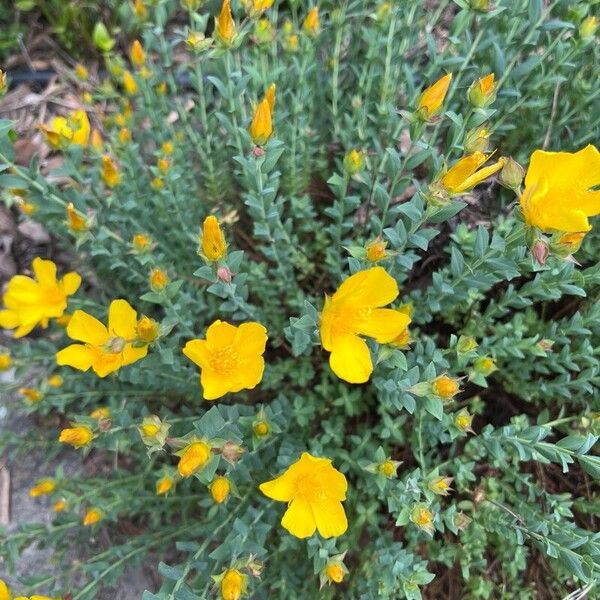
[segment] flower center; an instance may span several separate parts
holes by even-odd
[[[238,356],[236,351],[231,345],[226,347],[213,350],[210,360],[210,365],[212,369],[220,375],[225,376],[229,375],[236,369],[238,362]]]
[[[123,338],[118,336],[114,336],[109,339],[106,344],[106,351],[110,353],[118,354],[122,352],[125,348],[126,344],[126,340]]]
[[[318,478],[311,474],[300,477],[296,482],[296,496],[310,502],[318,502],[326,498],[326,492]]]

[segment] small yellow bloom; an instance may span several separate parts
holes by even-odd
[[[139,40],[135,40],[131,45],[129,53],[130,59],[133,65],[137,67],[141,67],[145,62],[145,53],[141,44]]]
[[[242,3],[251,18],[255,18],[259,16],[273,5],[274,0],[242,0]]]
[[[56,374],[50,376],[47,381],[48,385],[55,388],[61,387],[63,383],[63,379],[60,375]]]
[[[103,147],[103,142],[102,137],[100,133],[97,129],[93,129],[91,135],[91,145],[93,149],[99,152],[102,151]]]
[[[325,571],[326,576],[329,582],[337,584],[342,583],[345,573],[343,568],[339,562],[332,562],[327,564]]]
[[[20,338],[27,334],[38,324],[46,329],[50,318],[57,318],[62,316],[66,310],[68,297],[76,292],[81,282],[81,277],[76,273],[72,272],[68,273],[61,279],[57,281],[56,272],[56,263],[36,257],[32,264],[35,279],[22,275],[16,275],[9,282],[3,297],[4,309],[0,311],[0,327],[7,329],[15,329],[14,338]]]
[[[166,158],[160,158],[157,162],[157,167],[162,174],[166,174],[169,169],[170,165],[170,161]]]
[[[352,149],[345,154],[343,163],[345,169],[349,175],[354,175],[360,172],[363,168],[365,164],[365,152],[356,149]]]
[[[67,335],[72,339],[84,343],[72,344],[59,351],[56,356],[57,364],[62,366],[67,365],[84,372],[92,368],[95,374],[102,378],[124,366],[131,364],[145,357],[148,351],[148,345],[132,345],[137,336],[137,313],[124,299],[116,299],[111,302],[108,315],[108,328],[93,316],[81,310],[75,311],[67,327]]]
[[[206,466],[211,458],[211,449],[209,445],[201,441],[197,441],[186,446],[180,454],[180,459],[178,465],[178,472],[182,477],[187,478],[191,476]]]
[[[237,34],[236,30],[236,26],[232,16],[230,0],[223,0],[223,1],[220,13],[215,19],[215,36],[220,43],[225,47],[229,47],[232,45]]]
[[[434,534],[435,530],[433,523],[434,519],[434,515],[428,507],[424,504],[418,503],[413,508],[411,512],[410,519],[414,523],[420,528],[432,535]]]
[[[55,502],[54,503],[52,508],[54,512],[62,512],[66,510],[68,506],[68,502],[64,499],[60,499]]]
[[[164,81],[157,84],[156,88],[156,92],[160,95],[165,95],[167,91],[167,85]]]
[[[150,286],[153,291],[160,291],[164,290],[169,281],[169,279],[165,271],[157,267],[152,270],[150,274]]]
[[[459,381],[446,375],[441,375],[434,380],[431,385],[432,392],[439,397],[445,400],[450,400],[457,394],[460,392],[460,388]]]
[[[439,113],[442,107],[450,84],[452,80],[452,74],[448,73],[435,82],[435,83],[423,91],[419,99],[417,107],[417,115],[424,120],[428,120]]]
[[[345,476],[334,468],[330,459],[315,457],[305,451],[299,459],[282,474],[273,480],[263,483],[259,487],[262,493],[273,500],[289,503],[281,522],[282,526],[297,538],[306,538],[312,536],[316,529],[325,538],[341,536],[347,529],[348,523],[342,502],[346,499],[347,483]]]
[[[91,508],[86,511],[82,522],[84,526],[91,526],[98,523],[102,520],[103,516],[102,512],[97,508]]]
[[[254,144],[261,146],[267,143],[273,132],[271,110],[269,101],[266,97],[261,100],[256,109],[251,123],[249,128],[249,132]]]
[[[256,21],[254,31],[254,35],[257,45],[264,45],[269,44],[275,40],[276,36],[276,32],[274,27],[272,23],[266,18],[261,18]]]
[[[50,479],[43,479],[38,482],[34,487],[30,489],[29,494],[32,497],[37,497],[50,494],[55,491],[56,487],[54,480]]]
[[[75,110],[66,118],[61,116],[57,116],[53,118],[48,126],[42,125],[41,128],[46,136],[47,141],[52,148],[57,149],[64,145],[78,145],[85,146],[88,144],[90,133],[90,125],[87,113],[83,110]]]
[[[173,489],[175,483],[172,478],[168,476],[164,476],[157,481],[155,487],[156,495],[164,495]]]
[[[493,372],[497,370],[496,364],[494,359],[490,357],[478,357],[474,362],[474,370],[478,373],[487,376]]]
[[[470,103],[477,108],[483,108],[488,106],[493,103],[496,97],[496,85],[494,72],[487,75],[473,82],[468,91],[468,98]]]
[[[82,233],[88,230],[88,224],[87,219],[77,212],[73,204],[74,203],[69,203],[66,208],[67,216],[67,223],[69,228],[73,233],[77,234]]]
[[[194,339],[187,342],[183,350],[184,355],[201,368],[200,382],[203,389],[203,397],[207,400],[215,400],[230,392],[238,392],[244,389],[254,389],[262,379],[265,363],[263,356],[267,340],[267,330],[261,324],[254,322],[247,322],[237,326],[217,320],[207,328],[206,339]]]
[[[366,257],[368,261],[373,262],[377,262],[385,259],[389,256],[386,251],[387,246],[387,242],[379,238],[378,238],[366,245]]]
[[[450,487],[453,480],[453,477],[448,477],[440,476],[428,482],[428,488],[433,492],[438,495],[444,496],[448,496],[452,488]]]
[[[121,128],[119,131],[118,136],[118,140],[121,144],[125,144],[131,141],[132,137],[131,130],[127,128]]]
[[[397,470],[401,462],[397,461],[394,461],[390,459],[386,459],[386,460],[377,465],[377,471],[382,475],[388,478],[393,478],[397,476]]]
[[[582,22],[579,29],[579,33],[582,40],[588,41],[594,38],[598,27],[598,20],[596,16],[590,16],[585,19]]]
[[[19,389],[19,393],[26,398],[27,401],[31,403],[36,403],[42,400],[43,396],[42,392],[34,388],[27,387],[23,387]]]
[[[320,30],[319,7],[314,5],[310,10],[304,20],[303,25],[303,30],[308,36],[313,38],[317,36]]]
[[[152,245],[152,241],[151,237],[147,235],[142,233],[138,233],[133,236],[132,240],[132,244],[135,251],[141,254],[147,252],[151,249]]]
[[[354,274],[344,281],[332,297],[326,297],[325,304],[321,317],[320,330],[321,342],[324,349],[330,352],[329,363],[332,370],[338,377],[350,383],[364,383],[369,379],[373,370],[373,366],[368,346],[362,336],[371,337],[381,344],[390,343],[404,330],[410,321],[408,316],[396,310],[382,307],[394,301],[399,293],[396,281],[381,267],[373,267]]]
[[[60,434],[59,439],[60,442],[72,445],[76,448],[80,448],[89,445],[93,438],[93,432],[86,424],[74,424],[74,427],[63,429]]]
[[[270,432],[270,427],[269,423],[263,420],[260,420],[253,424],[253,430],[254,434],[258,437],[266,437]]]
[[[17,201],[19,210],[25,215],[30,216],[34,214],[37,210],[37,206],[31,202],[20,200]]]
[[[137,340],[142,343],[149,344],[155,341],[158,336],[159,330],[159,324],[154,320],[144,315],[138,321],[136,329],[137,336]]]
[[[227,254],[227,246],[223,232],[216,217],[210,214],[204,221],[203,225],[202,240],[201,246],[203,256],[210,261],[219,261]]]
[[[136,81],[130,71],[126,70],[123,75],[123,86],[126,93],[131,96],[135,95],[138,91],[138,86]]]
[[[526,223],[543,231],[558,231],[570,233],[590,231],[591,227],[588,218],[600,214],[600,191],[591,189],[600,183],[600,152],[591,144],[576,153],[562,152],[548,152],[537,149],[532,155],[525,179],[525,188],[520,199],[521,210]]]
[[[474,153],[463,157],[452,166],[441,179],[441,184],[451,195],[458,195],[469,191],[489,177],[502,169],[506,162],[506,158],[502,157],[492,164],[486,167],[480,168],[489,158],[489,156],[480,152],[474,152]]]
[[[224,503],[227,499],[229,495],[231,487],[229,480],[225,477],[220,476],[215,478],[210,485],[210,492],[213,499],[215,503],[220,504]]]
[[[170,155],[172,154],[174,150],[174,146],[172,142],[168,141],[162,144],[161,148],[161,152],[165,155]]]
[[[186,43],[190,50],[199,52],[207,50],[211,46],[213,41],[212,38],[207,38],[203,32],[193,31],[189,31],[186,39]]]
[[[77,63],[74,70],[75,74],[77,78],[83,81],[87,80],[89,78],[89,74],[88,70],[83,64],[79,63]]]
[[[142,20],[146,18],[147,16],[147,10],[144,4],[143,0],[134,0],[134,2],[133,6],[134,12],[137,17]]]
[[[105,184],[110,188],[117,186],[121,182],[121,177],[115,162],[109,155],[105,154],[102,158],[102,178]]]
[[[220,586],[221,596],[222,600],[239,600],[245,592],[246,584],[246,576],[236,569],[227,569],[222,576]]]
[[[140,426],[141,433],[146,437],[155,437],[160,430],[159,426],[153,423],[148,423]]]
[[[1,352],[0,355],[0,372],[4,371],[8,369],[12,366],[12,358],[9,352]]]
[[[102,419],[106,419],[110,417],[110,409],[107,407],[99,407],[90,412],[90,417],[94,418],[98,420]]]
[[[160,177],[156,177],[151,180],[150,184],[153,189],[157,191],[158,191],[164,188],[164,182]]]

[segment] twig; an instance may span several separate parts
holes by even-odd
[[[549,145],[553,127],[556,117],[558,104],[558,100],[561,83],[562,82],[558,81],[555,87],[552,104],[551,113],[549,120],[548,126],[542,147],[545,151]]]

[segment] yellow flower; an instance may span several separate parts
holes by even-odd
[[[344,281],[332,297],[326,297],[325,304],[321,317],[320,330],[322,347],[330,353],[329,363],[332,370],[339,378],[351,383],[363,383],[368,380],[373,370],[369,349],[366,342],[361,336],[373,337],[378,343],[390,343],[403,331],[410,321],[408,316],[395,310],[380,308],[395,300],[399,293],[396,281],[381,267],[373,267],[354,274]]]
[[[303,29],[306,34],[311,37],[315,37],[318,35],[320,28],[319,9],[318,5],[311,8],[311,9],[304,20],[303,25]]]
[[[215,19],[215,36],[219,42],[220,41],[223,46],[227,47],[231,46],[236,36],[236,26],[232,16],[230,0],[223,0],[223,1],[220,13]]]
[[[256,109],[251,123],[249,129],[250,136],[255,144],[260,146],[266,144],[273,132],[271,111],[269,99],[266,97],[261,100]]]
[[[4,371],[10,368],[12,364],[12,358],[9,352],[1,352],[0,355],[0,372]]]
[[[174,486],[174,480],[168,476],[164,476],[156,482],[155,490],[157,495],[164,495],[168,493]]]
[[[135,40],[131,45],[129,54],[132,64],[138,67],[142,66],[145,61],[145,54],[142,46],[139,40]]]
[[[365,152],[356,149],[352,149],[345,154],[343,162],[345,170],[351,175],[355,175],[363,169],[365,162]]]
[[[434,515],[428,507],[424,504],[418,503],[413,508],[411,512],[410,519],[414,523],[420,528],[432,535],[435,531],[434,524],[433,526]]]
[[[157,167],[162,174],[166,174],[169,169],[170,165],[170,161],[166,158],[159,158],[157,162]]]
[[[215,503],[219,504],[224,503],[227,499],[229,495],[231,487],[229,480],[225,477],[220,476],[215,478],[210,485],[210,492],[213,499]]]
[[[468,91],[468,99],[473,106],[477,108],[483,108],[488,106],[493,103],[496,97],[496,85],[494,72],[487,75],[473,82]]]
[[[64,499],[60,499],[55,502],[54,503],[52,508],[54,512],[62,512],[66,510],[68,506],[67,501]]]
[[[132,244],[134,248],[138,253],[142,253],[146,252],[150,250],[152,246],[152,239],[148,235],[141,233],[134,235],[132,239]]]
[[[103,142],[102,137],[100,133],[97,129],[93,129],[91,135],[91,145],[95,150],[99,152],[102,150],[103,146]]]
[[[26,398],[28,402],[32,403],[36,403],[42,400],[43,396],[42,392],[34,388],[24,387],[19,389],[19,393]]]
[[[60,375],[56,374],[49,377],[47,382],[49,386],[56,388],[61,387],[63,383],[63,379]]]
[[[102,178],[105,184],[110,188],[112,188],[116,186],[120,183],[121,179],[116,163],[111,158],[109,155],[103,155],[102,160]]]
[[[67,223],[70,230],[74,233],[81,233],[88,230],[88,224],[87,219],[80,214],[74,207],[73,203],[69,203],[66,208],[67,214]]]
[[[490,357],[478,357],[474,362],[474,369],[476,372],[486,376],[497,370],[496,364],[494,359]]]
[[[161,82],[156,86],[156,90],[159,95],[165,95],[167,90],[167,85],[165,81]]]
[[[150,285],[153,291],[160,291],[164,290],[169,281],[168,276],[162,269],[158,268],[153,268],[150,274]]]
[[[222,576],[220,586],[221,596],[222,600],[239,600],[245,591],[246,583],[246,576],[236,569],[227,569]]]
[[[600,184],[600,152],[591,144],[576,153],[562,152],[548,152],[538,149],[532,155],[525,179],[525,188],[520,200],[521,209],[526,223],[543,231],[557,230],[563,232],[588,232],[591,228],[588,217],[600,214],[600,190],[592,191],[593,187]]]
[[[274,0],[242,0],[242,3],[246,9],[250,17],[253,18],[259,16],[273,5]]]
[[[124,299],[116,299],[111,302],[108,315],[108,328],[93,316],[81,310],[75,311],[67,327],[67,334],[71,339],[83,342],[83,344],[73,344],[59,351],[56,356],[57,364],[62,366],[67,365],[85,372],[91,367],[96,374],[102,378],[124,366],[134,363],[147,355],[148,345],[137,346],[131,345],[136,339],[137,313]]]
[[[172,154],[174,150],[174,146],[172,142],[167,141],[162,144],[161,148],[161,152],[165,155],[170,155]]]
[[[147,423],[140,426],[141,433],[146,437],[150,438],[155,436],[160,431],[160,427],[153,423]]]
[[[0,580],[0,600],[11,600],[11,594],[10,590],[5,582],[1,579]]]
[[[132,140],[132,136],[131,131],[127,128],[121,128],[119,131],[118,135],[118,139],[121,144],[124,144],[131,141]]]
[[[448,496],[452,489],[450,486],[454,478],[450,477],[439,476],[432,480],[428,482],[428,488],[433,492],[438,495],[444,496]]]
[[[72,445],[76,448],[80,448],[89,445],[93,438],[93,432],[86,424],[74,424],[74,427],[63,429],[60,434],[59,439],[60,442]]]
[[[100,420],[101,419],[105,419],[110,417],[110,409],[107,407],[99,407],[90,412],[90,417]]]
[[[297,538],[306,538],[312,536],[317,528],[323,538],[336,537],[342,535],[347,529],[348,524],[342,502],[346,499],[347,483],[345,476],[333,467],[330,459],[315,457],[304,451],[298,461],[293,464],[280,476],[259,486],[263,494],[274,500],[289,503],[281,522],[282,526]]]
[[[77,63],[74,70],[76,77],[81,80],[86,80],[89,78],[89,74],[88,70],[83,64],[79,63]]]
[[[147,15],[147,10],[144,4],[143,0],[134,0],[134,12],[139,19],[145,19]]]
[[[204,221],[203,225],[202,242],[202,253],[205,258],[210,261],[217,261],[223,258],[227,252],[227,246],[223,232],[216,217],[210,214]]]
[[[266,99],[269,105],[269,110],[270,108],[271,116],[274,112],[276,99],[276,83],[271,83],[265,94],[264,99]]]
[[[397,476],[397,470],[401,462],[399,461],[394,461],[390,459],[386,459],[386,460],[377,465],[377,471],[381,474],[388,478],[392,478]]]
[[[86,511],[82,522],[84,526],[91,526],[97,523],[102,519],[103,515],[101,511],[97,508],[91,508]]]
[[[261,324],[254,322],[247,322],[237,326],[217,320],[207,328],[206,339],[194,339],[187,342],[183,350],[184,355],[201,368],[200,382],[203,389],[203,397],[207,400],[215,400],[230,392],[238,392],[243,389],[254,389],[262,379],[265,364],[263,356],[267,340],[267,330]]]
[[[366,257],[368,261],[373,262],[377,262],[386,258],[387,258],[388,254],[386,252],[387,242],[379,238],[378,238],[366,245]]]
[[[160,177],[156,177],[151,180],[150,184],[153,189],[158,191],[164,188],[164,182]]]
[[[37,497],[50,494],[56,489],[56,485],[53,479],[43,479],[38,482],[34,487],[30,489],[29,494],[32,497]]]
[[[123,75],[123,86],[126,94],[132,96],[136,94],[138,90],[138,85],[130,71],[126,70]]]
[[[336,562],[332,562],[327,564],[325,571],[326,576],[329,582],[333,583],[338,584],[342,582],[345,574],[344,570],[340,563]]]
[[[452,74],[448,73],[435,82],[435,83],[423,91],[419,99],[417,107],[417,115],[424,120],[428,120],[439,113],[442,107],[450,84],[452,79]]]
[[[180,454],[180,459],[178,465],[178,472],[182,477],[187,478],[191,476],[203,468],[209,461],[211,457],[211,448],[205,442],[197,441],[190,444],[183,449]]]
[[[261,420],[253,424],[253,431],[256,436],[261,437],[266,437],[270,431],[270,427],[269,423],[263,420]]]
[[[84,110],[75,110],[66,118],[61,116],[57,116],[52,119],[49,126],[42,125],[41,128],[46,136],[47,141],[52,148],[56,149],[64,145],[87,145],[90,134],[90,125],[87,114]]]
[[[460,389],[458,380],[445,375],[441,375],[434,380],[431,385],[432,392],[439,397],[445,400],[449,400],[459,393]]]
[[[450,194],[455,195],[461,194],[469,191],[489,177],[504,167],[506,159],[502,157],[492,164],[486,167],[480,168],[491,156],[480,152],[475,152],[461,158],[451,167],[441,179],[441,184]]]
[[[585,41],[591,40],[595,35],[598,28],[598,18],[594,16],[590,16],[584,19],[580,25],[579,32],[581,38]]]
[[[81,282],[81,277],[75,272],[66,273],[59,281],[56,277],[56,263],[36,257],[32,264],[35,279],[22,275],[16,275],[9,282],[3,296],[4,310],[0,310],[0,327],[7,329],[16,329],[13,337],[20,338],[27,334],[38,324],[46,329],[50,318],[57,318],[62,316],[66,310],[68,297],[76,292]]]
[[[17,200],[17,204],[20,211],[25,215],[30,216],[34,214],[37,210],[37,206],[30,202],[21,200]]]
[[[142,316],[142,318],[138,321],[136,329],[137,337],[137,341],[142,343],[149,344],[155,341],[158,336],[159,330],[159,326],[156,321],[146,316]]]

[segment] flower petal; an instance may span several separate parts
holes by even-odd
[[[206,334],[206,340],[210,346],[218,348],[228,346],[232,344],[235,338],[237,332],[237,328],[229,323],[220,320],[216,320],[208,327]]]
[[[45,286],[57,286],[56,274],[57,268],[55,263],[50,260],[46,260],[36,257],[31,264],[36,278],[39,283]]]
[[[103,345],[107,340],[109,336],[106,327],[96,318],[81,310],[75,310],[67,326],[67,333],[70,338],[75,340],[85,342],[97,346]]]
[[[202,368],[200,380],[203,390],[203,398],[207,400],[216,400],[232,390],[232,383],[230,379],[216,373],[209,368]]]
[[[132,346],[131,344],[127,344],[123,351],[122,356],[122,367],[133,363],[143,358],[147,355],[148,351],[148,345],[137,347]]]
[[[186,343],[182,351],[184,355],[201,368],[208,366],[210,356],[206,340],[198,339],[192,339]]]
[[[290,503],[282,519],[281,524],[287,531],[298,538],[303,539],[312,536],[316,529],[316,523],[314,514],[310,504],[306,500],[299,498],[294,498]]]
[[[358,272],[351,276],[342,283],[331,299],[331,303],[345,302],[349,300],[358,305],[362,305],[372,307],[380,307],[388,304],[395,300],[399,293],[398,286],[394,278],[389,275],[383,267],[377,266]]]
[[[346,334],[335,339],[332,348],[329,360],[329,363],[332,370],[339,378],[350,383],[362,383],[367,382],[373,370],[370,353],[366,342],[356,335]]]
[[[109,308],[108,323],[108,330],[111,335],[116,335],[130,341],[136,337],[137,313],[125,299],[117,299],[112,301]]]
[[[64,293],[68,296],[73,294],[79,289],[81,282],[81,276],[73,271],[69,273],[65,274],[61,281],[61,283]]]
[[[238,347],[240,352],[243,356],[254,356],[263,354],[265,350],[268,337],[266,328],[258,322],[247,322],[240,325],[237,329],[237,334],[235,340],[236,347]]]
[[[284,502],[288,502],[293,499],[295,492],[295,476],[290,476],[289,470],[272,480],[263,483],[259,485],[260,491],[266,496],[274,500]]]
[[[56,361],[59,366],[70,366],[82,371],[87,371],[92,365],[94,354],[89,348],[82,344],[72,344],[56,353]]]
[[[109,374],[118,370],[122,365],[122,354],[100,352],[95,357],[92,367],[97,376],[104,378]]]
[[[318,530],[322,537],[327,538],[340,536],[347,531],[348,524],[345,512],[341,502],[333,500],[326,500],[312,505],[312,506]]]
[[[238,391],[242,389],[253,389],[259,384],[263,376],[265,366],[265,362],[262,356],[258,356],[242,361],[239,363],[234,376],[236,390],[235,388],[230,391]]]
[[[373,338],[379,343],[388,343],[395,339],[406,327],[410,322],[410,316],[393,309],[385,309],[379,308],[371,311],[368,317],[361,323],[357,333]]]

